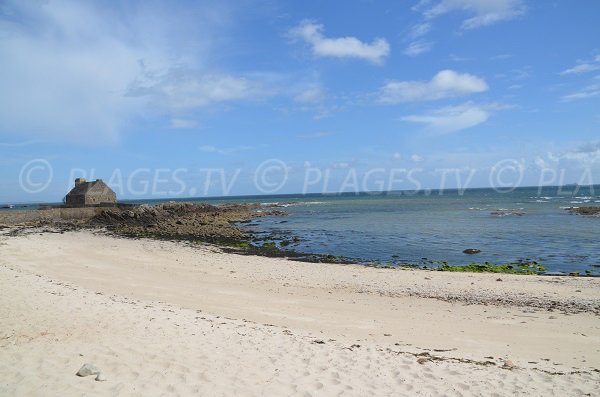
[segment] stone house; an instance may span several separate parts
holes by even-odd
[[[67,207],[103,206],[112,206],[116,204],[116,193],[100,179],[94,181],[88,182],[83,178],[77,178],[75,181],[75,187],[65,196],[65,203]]]

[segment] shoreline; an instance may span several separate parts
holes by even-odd
[[[287,213],[279,209],[283,207],[280,203],[256,203],[212,205],[208,204],[179,202],[171,202],[150,206],[144,204],[110,207],[68,208],[55,208],[26,211],[13,211],[0,213],[0,229],[13,229],[12,234],[24,233],[29,228],[44,227],[49,230],[56,229],[60,231],[87,230],[107,230],[118,236],[130,238],[150,238],[167,241],[175,240],[191,242],[216,244],[226,252],[247,255],[284,258],[312,263],[358,264],[362,266],[381,268],[402,268],[474,273],[519,274],[530,274],[558,276],[600,277],[591,271],[559,272],[547,271],[542,263],[529,260],[521,260],[505,263],[481,262],[474,260],[468,264],[456,265],[443,260],[399,261],[363,260],[324,253],[314,253],[297,251],[292,246],[302,241],[290,231],[287,235],[276,235],[258,236],[257,232],[247,228],[258,218],[287,216]],[[468,249],[464,251],[479,251]]]
[[[88,231],[0,236],[0,282],[3,293],[0,305],[5,331],[0,337],[0,374],[9,391],[27,391],[45,381],[57,389],[100,394],[166,393],[167,384],[182,394],[220,389],[221,394],[260,395],[266,390],[276,394],[299,395],[303,392],[333,394],[343,389],[350,395],[407,393],[457,394],[482,394],[494,387],[500,395],[511,395],[518,390],[561,391],[564,396],[600,392],[600,355],[598,279],[507,275],[488,274],[379,269],[355,265],[321,264],[225,253],[216,246],[143,239],[136,240]],[[73,374],[88,360],[103,369],[107,382],[78,378]],[[23,371],[43,374],[45,380],[23,375]],[[250,375],[255,364],[260,363],[261,371]],[[161,368],[178,369],[161,372]]]

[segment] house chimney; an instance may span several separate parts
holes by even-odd
[[[75,186],[77,186],[81,184],[86,182],[86,179],[84,178],[79,178],[75,179]]]

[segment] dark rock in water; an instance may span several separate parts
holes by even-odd
[[[472,255],[473,254],[477,254],[481,252],[481,250],[472,248],[471,248],[463,250],[463,253]]]
[[[582,215],[596,216],[600,216],[600,207],[572,207],[566,209],[571,213]]]

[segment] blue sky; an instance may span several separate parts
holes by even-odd
[[[593,0],[567,1],[481,0],[382,1],[317,2],[313,1],[131,1],[121,2],[17,1],[0,1],[0,202],[60,201],[76,176],[109,180],[121,198],[397,189],[600,182],[600,2]]]

